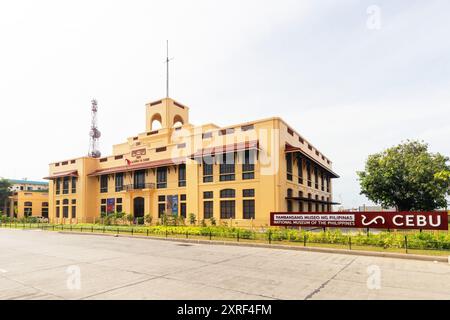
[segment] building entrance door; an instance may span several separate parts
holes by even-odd
[[[144,217],[144,198],[140,197],[138,197],[134,199],[134,216],[136,219],[139,218]],[[142,220],[141,218],[140,220]]]

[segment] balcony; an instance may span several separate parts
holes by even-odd
[[[155,183],[141,183],[143,184],[138,184],[124,185],[122,190],[125,191],[130,191],[148,189],[155,189]],[[117,187],[116,188],[117,190]]]

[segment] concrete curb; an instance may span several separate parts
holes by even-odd
[[[87,233],[63,231],[58,231],[58,233],[63,234],[88,235],[131,238],[166,241],[197,244],[221,245],[247,247],[263,248],[313,252],[351,255],[368,256],[400,259],[439,262],[450,263],[450,256],[430,256],[413,254],[370,251],[353,250],[343,249],[328,248],[295,246],[287,245],[267,244],[255,243],[208,240],[201,240],[177,238],[164,238],[148,236],[133,235],[105,233]]]

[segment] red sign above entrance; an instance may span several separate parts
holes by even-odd
[[[448,212],[331,212],[309,213],[299,212],[301,213],[283,213],[271,212],[271,226],[291,226],[314,227],[356,228],[393,229],[412,229],[435,230],[448,230]]]

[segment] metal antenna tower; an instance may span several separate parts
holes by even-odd
[[[94,158],[99,158],[101,157],[101,153],[99,150],[99,138],[101,137],[101,133],[98,129],[97,124],[97,116],[98,106],[97,102],[94,98],[91,102],[92,104],[91,110],[92,114],[91,122],[90,139],[90,144],[88,156]]]

